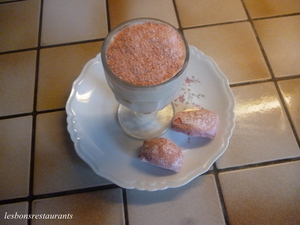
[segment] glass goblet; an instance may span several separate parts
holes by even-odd
[[[174,106],[172,102],[178,95],[185,79],[186,68],[189,58],[189,47],[183,35],[173,26],[163,21],[150,18],[139,18],[124,22],[112,30],[106,38],[102,46],[101,55],[102,62],[106,79],[116,99],[120,104],[118,108],[118,119],[121,126],[126,133],[135,138],[144,139],[158,137],[168,129],[174,114]],[[137,64],[135,62],[147,58],[144,54],[148,52],[147,48],[155,48],[159,45],[159,54],[165,54],[168,50],[168,54],[172,54],[173,50],[169,48],[168,43],[166,47],[164,42],[174,38],[160,33],[160,25],[164,27],[166,26],[172,31],[170,35],[176,33],[177,42],[182,44],[174,47],[182,48],[181,51],[184,52],[184,56],[181,60],[178,70],[174,72],[166,79],[156,83],[151,83],[152,77],[146,73],[142,74],[145,80],[143,84],[129,81],[119,75],[116,71],[137,70],[144,70],[140,67],[149,67],[147,63],[141,63]],[[116,44],[112,47],[118,48],[119,55],[126,51],[130,53],[123,61],[117,58],[110,65],[108,53],[110,47],[114,42],[131,39],[136,40],[133,41],[134,47],[131,47],[132,41],[123,45]],[[160,72],[155,63],[164,64],[154,55],[148,54],[147,62],[154,63],[153,69],[148,73],[161,78],[161,74],[167,71]],[[152,32],[150,39],[146,38],[133,26],[145,24],[144,28],[148,33],[148,25],[155,28],[158,33]],[[128,32],[126,37],[116,37],[124,34],[120,32],[128,28],[133,29],[133,31]],[[140,56],[130,59],[131,55],[137,54],[141,52]],[[147,40],[150,44],[143,45]],[[160,37],[157,43],[156,36]],[[165,63],[169,65],[172,61]],[[154,25],[158,25],[156,29]],[[165,37],[166,40],[161,40]]]

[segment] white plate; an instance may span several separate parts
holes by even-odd
[[[234,117],[235,99],[228,84],[228,80],[211,58],[205,55],[194,47],[190,45],[190,60],[187,68],[188,76],[179,96],[174,102],[176,111],[196,106],[200,106],[218,113],[220,117],[220,123],[218,133],[213,140],[202,138],[191,138],[183,134],[169,130],[161,136],[171,139],[179,146],[184,149],[184,162],[180,172],[176,173],[139,161],[137,156],[143,141],[134,139],[126,135],[118,124],[116,115],[118,104],[105,80],[103,68],[99,54],[85,65],[79,77],[75,80],[66,106],[68,129],[77,153],[93,170],[97,174],[124,188],[154,191],[184,185],[199,175],[207,171],[216,160],[223,154],[227,147],[234,127]]]

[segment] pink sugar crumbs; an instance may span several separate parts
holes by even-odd
[[[164,24],[149,22],[132,25],[123,29],[116,34],[109,46],[106,53],[106,57],[108,65],[113,72],[120,78],[125,81],[137,85],[154,85],[162,83],[170,79],[180,70],[183,65],[186,55],[184,42],[179,34],[171,27]]]

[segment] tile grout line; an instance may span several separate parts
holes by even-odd
[[[97,38],[95,39],[90,39],[81,41],[69,42],[57,44],[54,44],[42,46],[30,48],[19,49],[17,50],[12,50],[8,51],[0,52],[0,56],[1,55],[16,53],[23,52],[35,50],[39,50],[52,48],[61,47],[69,46],[83,44],[92,43],[102,41],[104,41],[104,38]]]
[[[122,191],[123,203],[124,217],[125,225],[129,225],[130,224],[129,221],[128,203],[127,198],[127,190],[125,188],[121,188]]]
[[[295,162],[300,161],[300,156],[295,156],[297,157],[292,157],[281,159],[274,159],[272,160],[255,163],[246,164],[246,165],[233,166],[222,168],[217,168],[217,165],[216,168],[217,173],[229,172],[234,171],[250,169],[266,167],[274,165],[281,165],[287,163]]]
[[[297,133],[296,128],[293,121],[289,111],[286,103],[284,99],[283,93],[281,91],[279,86],[278,81],[274,81],[274,84],[276,89],[278,93],[279,98],[281,102],[283,108],[287,118],[290,125],[295,138],[299,148],[300,148],[300,138],[299,138]]]
[[[39,25],[38,36],[38,45],[36,51],[37,51],[36,60],[35,82],[34,91],[33,113],[32,124],[32,135],[31,150],[30,171],[29,195],[28,204],[28,214],[32,213],[33,200],[34,194],[33,192],[34,188],[34,168],[35,150],[36,136],[37,116],[38,114],[36,109],[37,109],[38,90],[39,70],[40,54],[40,50],[41,36],[42,28],[43,8],[43,0],[41,0],[40,5]],[[31,219],[28,219],[27,222],[28,225],[31,225]]]
[[[35,195],[33,196],[33,200],[47,199],[51,198],[67,196],[71,195],[82,194],[92,192],[93,192],[116,189],[120,188],[120,187],[114,184],[109,184],[105,185],[102,185],[98,186],[90,187],[75,189],[68,190],[56,192],[52,192],[41,194]]]
[[[248,20],[247,20],[250,24],[253,32],[255,36],[255,37],[260,49],[266,64],[271,76],[271,81],[275,81],[273,80],[276,79],[276,78],[274,74],[273,70],[270,63],[264,48],[260,39],[257,31],[254,25],[253,19],[252,19],[246,6],[244,2],[244,0],[241,0],[243,7],[248,18]]]
[[[245,22],[249,22],[248,19],[242,19],[244,20],[240,20],[232,21],[222,22],[207,24],[200,25],[190,26],[182,28],[184,30],[188,30],[201,28],[210,27],[219,26],[231,24],[241,23]]]
[[[104,1],[106,2],[106,14],[107,22],[108,34],[111,30],[110,17],[109,4],[109,0]]]
[[[222,210],[224,220],[226,225],[230,225],[229,218],[225,201],[221,185],[219,178],[219,170],[218,170],[215,162],[213,165],[213,170],[214,178],[216,183],[218,195],[220,202]]]
[[[268,16],[264,17],[252,18],[253,21],[260,20],[271,19],[276,18],[280,18],[294,16],[300,15],[300,12],[296,12],[298,13],[291,13],[278,15]]]
[[[0,205],[5,204],[16,203],[20,202],[29,201],[29,199],[32,201],[36,200],[47,199],[51,198],[67,196],[71,195],[82,194],[92,192],[102,191],[115,189],[122,188],[114,184],[105,184],[107,185],[103,185],[92,187],[88,187],[76,189],[67,190],[63,191],[55,192],[44,193],[42,194],[32,195],[30,198],[28,197],[14,198],[10,199],[0,200]]]
[[[242,82],[231,83],[230,86],[231,87],[244,86],[254,84],[264,83],[268,82],[281,81],[287,80],[298,79],[300,78],[300,74],[295,74],[297,75],[293,75],[282,77],[275,77],[274,79],[272,78],[268,78],[257,80],[248,81]]]
[[[26,113],[14,114],[2,116],[0,116],[0,122],[1,120],[17,118],[22,117],[29,116],[33,116],[41,114],[49,113],[54,112],[64,111],[66,109],[64,108],[56,108],[54,109],[50,109],[38,111],[35,111]]]
[[[0,2],[0,5],[3,4],[15,3],[25,1],[27,0],[10,0],[12,1],[6,0],[8,1]]]
[[[37,47],[32,47],[30,48],[26,48],[22,49],[12,50],[0,52],[0,55],[2,55],[16,53],[30,51],[37,50]]]
[[[257,21],[269,19],[280,18],[294,16],[300,15],[300,11],[299,13],[287,14],[278,15],[274,16],[270,16],[258,18],[251,18],[249,14],[247,12],[247,19],[244,19],[232,21],[221,22],[208,24],[199,25],[189,26],[182,28],[183,30],[187,30],[200,28],[209,27],[225,25],[239,23],[246,22]],[[246,5],[244,8],[245,9]],[[240,0],[242,1],[244,0]]]
[[[175,0],[171,1],[173,2],[173,5],[175,13],[176,18],[178,25],[178,30],[182,32],[183,36],[184,35],[183,32],[183,27],[182,27],[180,18],[178,10],[176,3],[176,1]]]

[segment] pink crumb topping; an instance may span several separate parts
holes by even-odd
[[[183,65],[186,55],[184,42],[181,37],[173,27],[160,23],[147,22],[143,23],[138,23],[122,29],[119,33],[117,33],[109,45],[106,53],[106,57],[108,65],[113,72],[124,81],[137,85],[153,85],[162,83],[172,78],[180,70]]]

